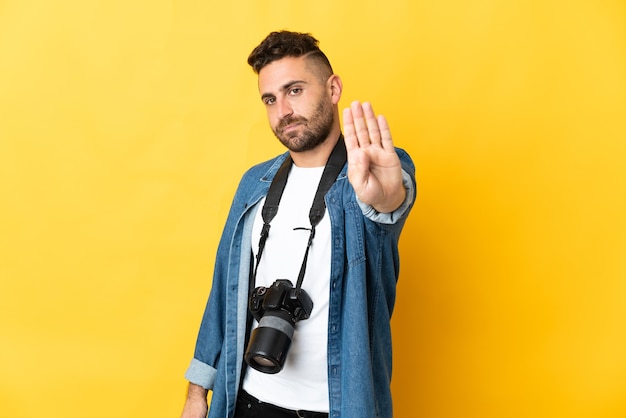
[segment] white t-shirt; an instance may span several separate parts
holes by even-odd
[[[330,287],[331,229],[328,212],[316,227],[316,232],[310,250],[302,287],[313,300],[313,308],[310,318],[296,322],[291,344],[282,370],[275,374],[265,374],[248,366],[242,388],[262,401],[286,408],[329,412],[327,363],[328,313]],[[255,286],[269,287],[278,279],[289,279],[295,287],[303,260],[310,233],[309,213],[324,167],[302,168],[292,165],[276,216],[271,222],[269,234],[258,269]],[[255,257],[258,252],[259,239],[263,221],[259,208],[254,222],[252,236],[252,247]],[[294,230],[294,228],[307,228],[307,230]],[[255,320],[253,326],[258,326]]]

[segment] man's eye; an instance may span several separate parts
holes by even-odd
[[[266,98],[265,97],[264,102],[266,105],[270,105],[275,103],[275,98]]]
[[[300,88],[292,88],[289,92],[289,94],[293,96],[293,95],[297,95],[301,93],[302,91],[302,89]]]

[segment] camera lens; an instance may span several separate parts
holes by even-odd
[[[307,293],[302,289],[298,288],[294,289],[290,280],[278,279],[269,288],[257,287],[252,293],[249,300],[249,309],[253,316],[258,322],[258,327],[253,330],[244,357],[246,362],[253,368],[261,372],[270,374],[277,373],[282,370],[288,350],[289,350],[297,321],[309,318],[313,307],[313,303]]]
[[[276,364],[270,360],[260,356],[261,355],[255,355],[257,356],[253,356],[251,360],[252,362],[257,364],[262,367],[268,367],[273,368]]]
[[[259,321],[259,326],[252,331],[247,349],[244,357],[247,363],[253,368],[261,372],[271,374],[277,373],[283,368],[287,353],[291,344],[291,339],[294,332],[294,327],[290,319],[289,313],[282,311],[277,311],[273,312],[266,312],[265,316]]]

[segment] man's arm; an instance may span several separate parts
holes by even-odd
[[[208,407],[207,398],[208,390],[198,385],[189,382],[187,396],[181,417],[182,418],[206,418],[208,411]]]
[[[402,181],[402,171],[401,164],[394,147],[387,121],[382,115],[375,116],[372,106],[368,103],[361,103],[354,101],[349,108],[344,109],[343,119],[348,160],[348,177],[360,201],[371,206],[379,212],[384,213],[390,213],[397,209],[405,201],[406,191]]]

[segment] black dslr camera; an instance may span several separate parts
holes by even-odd
[[[255,288],[249,299],[249,307],[250,311],[259,324],[253,331],[244,357],[248,365],[261,372],[272,374],[277,373],[282,370],[294,331],[295,325],[297,321],[309,318],[313,307],[313,302],[306,292],[300,288],[294,288],[290,280],[278,279],[269,288],[263,287]]]

